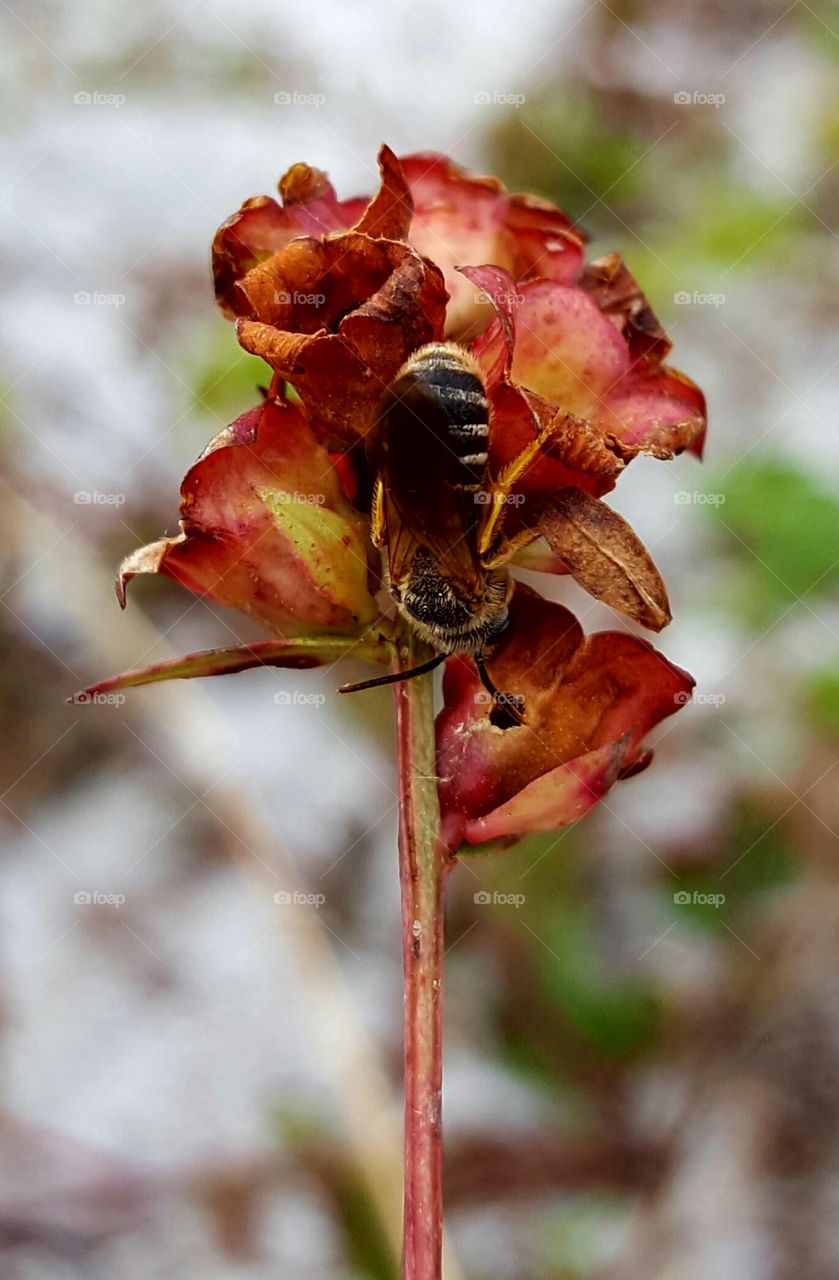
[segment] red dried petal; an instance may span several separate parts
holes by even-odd
[[[520,286],[521,302],[515,313],[515,342],[510,375],[513,381],[526,387],[566,410],[583,417],[589,416],[630,367],[628,348],[619,331],[581,290],[544,281]]]
[[[341,629],[370,622],[379,615],[373,595],[373,554],[362,523],[346,499],[325,450],[298,409],[289,403],[268,401],[244,416],[219,436],[187,474],[182,485],[181,534],[139,549],[127,557],[120,571],[119,592],[123,604],[125,585],[139,573],[162,572],[199,594],[252,615],[280,634],[295,634],[312,626]]]
[[[457,843],[479,844],[490,840],[516,838],[536,832],[555,830],[581,818],[603,797],[619,777],[626,749],[625,741],[619,740],[577,758],[537,778],[506,802],[482,817],[471,819],[462,817],[459,824],[450,820],[446,829],[447,838],[457,837]]]
[[[659,370],[639,371],[631,370],[613,389],[595,415],[595,421],[602,430],[615,436],[626,460],[638,453],[646,453],[666,460],[687,449],[701,458],[704,445],[707,413],[705,399],[701,391],[687,376],[672,368],[663,365]]]
[[[514,834],[513,815],[522,823],[514,833],[540,829],[550,812],[550,826],[558,826],[579,816],[585,785],[594,793],[615,781],[619,770],[631,767],[639,757],[643,738],[656,723],[679,708],[688,698],[694,681],[644,641],[624,633],[603,632],[586,639],[572,613],[519,585],[511,603],[511,625],[488,663],[492,678],[502,693],[524,697],[526,725],[499,729],[489,719],[494,708],[470,659],[459,657],[448,660],[444,680],[444,707],[437,724],[441,803],[450,824],[462,823],[465,840],[472,842],[489,838],[487,825],[469,826],[501,809],[495,834]],[[552,808],[546,783],[528,793],[528,787],[572,762],[581,767],[554,776],[559,788]],[[526,792],[521,804],[505,808]],[[579,763],[602,749],[596,760]]]
[[[498,179],[471,175],[440,153],[418,153],[400,158],[403,171],[413,196],[415,212],[410,234],[410,243],[442,268],[451,299],[447,316],[447,334],[460,338],[485,326],[488,314],[482,298],[456,270],[464,263],[494,263],[510,272],[515,280],[539,276],[564,283],[575,280],[581,269],[584,255],[583,237],[562,211],[549,202],[535,197],[509,193]]]
[[[490,453],[495,460],[495,473],[559,415],[565,426],[515,487],[518,492],[545,492],[567,483],[601,496],[612,488],[622,467],[640,452],[667,459],[687,448],[700,455],[705,433],[706,407],[701,391],[684,375],[656,362],[669,345],[629,272],[615,267],[617,295],[559,287],[547,282],[516,284],[507,273],[495,267],[463,268],[463,273],[489,296],[497,314],[489,328],[472,343],[471,350],[484,371],[493,412]],[[544,463],[544,456],[561,465],[561,471]],[[580,419],[576,432],[567,415]]]

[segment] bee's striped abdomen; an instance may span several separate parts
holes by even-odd
[[[444,424],[442,432],[446,445],[459,465],[456,469],[460,474],[454,482],[456,487],[473,492],[478,489],[487,459],[489,432],[489,405],[477,365],[463,349],[452,343],[435,343],[422,348],[414,354],[405,369],[423,387],[439,408]]]

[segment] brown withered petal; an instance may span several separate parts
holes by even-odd
[[[532,412],[538,433],[549,433],[540,453],[542,458],[555,460],[580,478],[580,487],[599,496],[613,488],[630,455],[601,423],[579,417],[557,406],[536,393],[522,388],[521,393]],[[523,476],[521,488],[541,488],[537,472]]]
[[[377,156],[380,173],[380,187],[359,219],[352,227],[356,231],[373,237],[406,240],[411,226],[414,209],[413,197],[404,175],[401,163],[387,145],[382,145]]]
[[[658,632],[670,622],[671,614],[665,585],[648,552],[627,521],[599,500],[577,489],[570,488],[561,491],[545,503],[538,524],[541,534],[578,582],[594,597],[648,628]]]
[[[199,594],[253,615],[279,635],[288,636],[318,628],[341,630],[370,623],[379,616],[375,600],[374,554],[361,521],[344,495],[328,455],[299,410],[291,403],[269,400],[243,416],[214,441],[187,474],[182,484],[181,533],[136,550],[123,561],[118,582],[120,601],[124,604],[126,584],[140,573],[163,573]]]
[[[280,185],[294,173],[294,180],[289,182],[284,205],[267,196],[254,197],[245,201],[239,210],[225,221],[217,231],[212,248],[212,262],[216,299],[223,311],[230,316],[235,316],[242,301],[235,291],[235,284],[247,271],[288,244],[293,238],[303,235],[321,235],[348,228],[364,212],[366,199],[339,202],[325,175],[304,165],[295,165]],[[309,193],[309,199],[303,202],[302,191]]]
[[[266,195],[246,200],[240,209],[224,222],[213,239],[212,261],[217,302],[229,316],[241,314],[242,299],[235,289],[236,283],[252,268],[299,236],[319,237],[355,226],[366,234],[403,239],[410,224],[412,201],[396,158],[388,147],[384,146],[379,151],[380,188],[372,200],[362,197],[339,201],[325,173],[304,163],[293,164],[278,182],[283,205]]]
[[[316,431],[330,443],[351,444],[367,431],[386,387],[414,348],[442,336],[447,295],[440,271],[402,242],[373,238],[353,231],[324,241],[300,239],[252,271],[236,286],[246,299],[250,318],[239,319],[236,332],[242,347],[263,359],[295,388]]]
[[[237,336],[244,349],[258,355],[275,369],[290,370],[288,377],[306,408],[310,421],[321,437],[332,446],[351,446],[367,428],[375,405],[383,391],[380,381],[338,335],[317,335],[314,339],[306,335],[291,334],[257,322],[241,320],[237,323]]]
[[[593,261],[585,267],[579,280],[579,287],[590,295],[604,314],[618,318],[633,361],[649,356],[657,364],[664,360],[672,349],[672,345],[645,295],[619,253],[611,253]]]
[[[509,490],[511,497],[506,513],[506,528],[517,513],[525,517],[527,508],[518,508],[522,494],[527,504],[561,488],[575,486],[598,496],[611,491],[625,463],[604,438],[588,423],[545,402],[520,388],[499,382],[490,394],[489,474],[493,479],[500,478],[529,450],[531,454],[521,474]],[[556,433],[532,454],[533,446],[544,428]]]

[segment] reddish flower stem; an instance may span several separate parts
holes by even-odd
[[[400,811],[399,847],[402,906],[404,984],[404,1086],[405,1108],[404,1160],[403,1280],[440,1280],[442,1239],[442,1139],[441,1116],[442,1041],[443,883],[452,861],[440,840],[440,814],[437,790],[433,706],[433,678],[430,674],[396,685]],[[421,661],[414,652],[405,666]]]

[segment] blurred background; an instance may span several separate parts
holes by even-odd
[[[660,647],[699,678],[695,702],[661,727],[653,769],[616,789],[585,822],[502,855],[469,858],[449,882],[446,1022],[447,1280],[822,1280],[839,1275],[839,769],[839,430],[839,5],[820,1],[532,0],[515,11],[501,0],[292,5],[154,0],[132,5],[3,2],[0,257],[2,482],[0,1046],[0,1276],[14,1280],[151,1278],[393,1280],[399,1227],[401,988],[391,703],[385,691],[339,702],[333,689],[354,672],[260,673],[139,690],[109,704],[67,707],[65,697],[99,676],[189,650],[256,638],[247,620],[189,597],[164,579],[137,583],[125,615],[112,597],[113,569],[130,548],[176,528],[179,479],[211,435],[253,403],[264,366],[243,354],[212,302],[208,247],[217,224],[299,158],[328,170],[342,196],[373,190],[376,146],[435,150],[558,202],[591,233],[594,253],[620,249],[675,341],[674,361],[708,391],[712,421],[705,463],[635,461],[613,499],[652,549],[670,589],[675,619]],[[593,630],[621,623],[564,583],[556,589]]]

